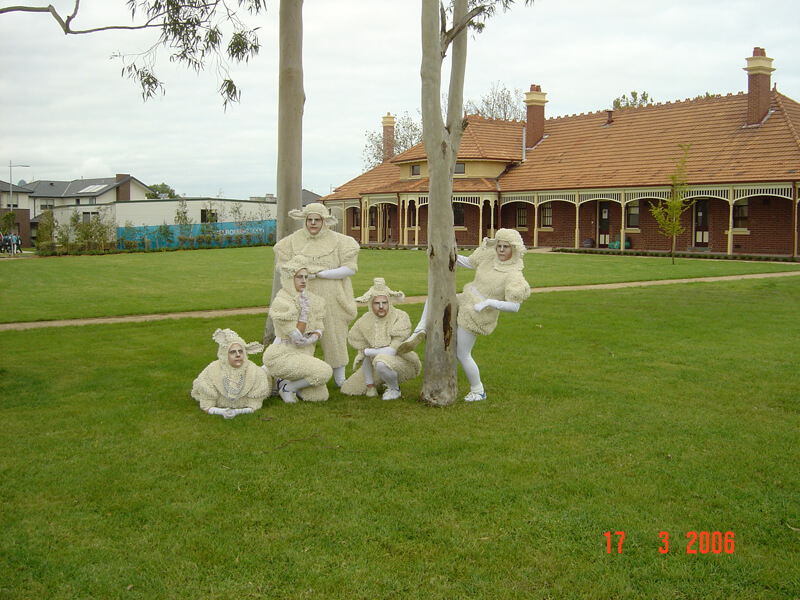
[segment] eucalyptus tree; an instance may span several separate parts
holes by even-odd
[[[428,212],[428,306],[423,383],[420,396],[423,402],[443,406],[451,405],[457,397],[456,356],[455,352],[457,308],[455,277],[457,253],[452,205],[453,176],[457,155],[466,125],[463,113],[463,93],[467,59],[468,30],[482,31],[487,19],[494,15],[498,8],[508,9],[514,0],[447,0],[422,0],[421,30],[422,46],[421,72],[423,136],[430,178]],[[442,69],[448,53],[450,58],[450,74],[445,111],[442,106]],[[525,4],[532,4],[534,0],[526,0]]]

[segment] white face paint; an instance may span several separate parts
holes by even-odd
[[[512,257],[512,249],[511,245],[507,242],[503,241],[498,241],[495,247],[498,258],[502,263],[508,260]]]
[[[228,354],[228,360],[230,365],[235,368],[240,368],[243,364],[245,355],[244,350],[240,344],[234,343],[229,347]]]
[[[318,234],[321,230],[323,226],[323,219],[321,215],[313,213],[307,215],[305,223],[307,231],[311,234],[314,235]]]
[[[389,301],[387,296],[383,295],[378,295],[372,298],[372,310],[375,315],[380,318],[384,317],[388,314],[389,306]]]
[[[303,292],[306,288],[308,280],[308,273],[307,269],[303,268],[296,272],[294,279],[294,283],[296,291]]]

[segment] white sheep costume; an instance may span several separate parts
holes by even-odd
[[[300,269],[307,268],[308,258],[298,255],[285,262],[281,268],[281,278],[282,288],[276,296],[269,309],[269,314],[275,329],[275,340],[263,353],[263,363],[274,378],[292,381],[305,380],[311,385],[303,389],[299,397],[307,401],[324,401],[328,399],[328,392],[326,384],[332,375],[332,368],[323,361],[314,357],[315,344],[299,347],[291,342],[291,335],[295,331],[300,314],[299,293],[294,286],[294,276]],[[310,308],[306,326],[306,332],[320,332],[323,339],[327,334],[323,323],[326,301],[316,294],[305,291],[310,300]]]
[[[374,278],[372,287],[363,295],[355,300],[368,306],[368,311],[355,322],[348,335],[348,343],[359,352],[359,358],[363,358],[365,348],[391,348],[396,351],[401,342],[407,338],[411,331],[411,320],[405,312],[394,307],[392,303],[403,301],[404,292],[391,290],[386,284],[384,278]],[[381,362],[389,369],[396,372],[398,384],[418,376],[421,370],[421,362],[417,354],[412,351],[401,354],[382,353],[372,357],[372,365]],[[342,393],[349,395],[365,395],[367,387],[363,366],[350,376],[341,388]],[[389,301],[389,309],[386,317],[380,318],[372,312],[372,299],[377,296],[386,296]],[[376,386],[384,382],[378,371],[373,375]]]
[[[347,339],[348,325],[358,316],[350,276],[346,274],[348,268],[354,274],[357,270],[357,257],[360,245],[352,238],[329,229],[337,220],[329,212],[326,206],[320,203],[311,203],[302,209],[289,211],[289,217],[305,222],[308,215],[317,213],[323,220],[322,229],[314,236],[304,227],[282,239],[274,245],[275,257],[275,268],[279,269],[294,256],[303,254],[308,260],[307,269],[312,276],[308,283],[308,291],[323,297],[326,301],[324,318],[325,334],[320,341],[325,361],[337,371],[338,385],[344,378],[344,368],[348,362]]]
[[[243,412],[251,412],[261,408],[264,399],[270,395],[272,386],[270,379],[266,372],[247,358],[247,354],[261,351],[263,347],[259,342],[246,343],[236,332],[229,329],[216,329],[212,338],[218,345],[217,360],[208,365],[193,382],[191,396],[199,402],[201,409],[211,413],[210,409],[251,409]],[[244,361],[241,367],[235,368],[229,363],[228,352],[232,344],[239,344],[244,350]],[[235,413],[229,413],[228,418]]]
[[[459,327],[476,335],[487,335],[493,332],[496,327],[500,310],[489,305],[478,313],[472,308],[477,304],[488,299],[511,302],[520,304],[530,296],[530,286],[522,274],[525,246],[518,231],[511,229],[498,229],[493,240],[485,239],[479,248],[467,258],[470,266],[476,270],[474,280],[465,286],[462,294],[458,295],[459,307],[457,322]],[[500,261],[494,248],[498,240],[507,242],[512,247],[512,257],[506,261]]]

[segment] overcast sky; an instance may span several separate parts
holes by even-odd
[[[155,39],[152,33],[136,32],[65,36],[49,14],[0,14],[0,179],[7,180],[9,162],[31,166],[13,168],[13,181],[40,179],[66,180],[129,173],[147,184],[166,182],[182,195],[243,198],[275,192],[277,129],[277,46],[278,0],[267,0],[268,12],[247,22],[259,26],[260,54],[248,64],[234,67],[232,73],[243,94],[240,103],[223,110],[217,73],[211,70],[196,74],[171,64],[162,49],[156,72],[167,85],[166,95],[143,103],[136,83],[120,76],[122,62],[110,58],[113,52],[136,53],[146,50]],[[747,91],[746,58],[759,45],[774,59],[772,81],[782,93],[800,102],[800,1],[789,0],[538,0],[529,8],[520,0],[512,12],[498,14],[480,35],[470,39],[465,98],[480,99],[494,82],[524,90],[537,83],[547,95],[547,117],[609,109],[614,98],[633,90],[646,91],[658,102],[681,100],[709,92],[726,94]],[[306,0],[304,8],[304,187],[322,195],[362,173],[365,132],[379,130],[385,113],[418,115],[420,88],[419,0]],[[75,28],[130,21],[124,0],[83,0]],[[63,14],[71,12],[74,0],[49,0]],[[0,4],[48,4],[48,0],[0,0]]]

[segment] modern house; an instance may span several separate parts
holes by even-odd
[[[800,175],[800,104],[771,87],[772,60],[762,48],[755,48],[745,67],[748,80],[748,92],[545,119],[546,94],[535,84],[526,95],[527,117],[525,122],[492,120],[470,115],[455,167],[452,202],[458,245],[472,246],[501,227],[518,229],[529,247],[606,247],[623,238],[637,250],[668,250],[671,242],[660,234],[648,207],[671,195],[670,178],[682,153],[681,145],[690,145],[687,170],[691,207],[684,215],[685,233],[677,239],[679,250],[699,252],[798,255],[798,198]],[[344,232],[366,245],[426,245],[428,189],[426,155],[422,143],[393,157],[393,118],[384,116],[384,163],[349,181],[322,200],[342,218]]]

